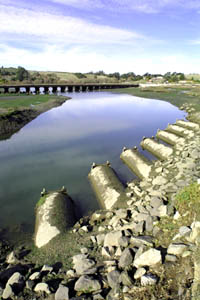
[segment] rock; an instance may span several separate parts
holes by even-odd
[[[69,288],[61,284],[60,284],[58,289],[57,290],[55,294],[55,300],[69,300]]]
[[[79,292],[85,293],[89,293],[97,291],[101,289],[101,285],[99,281],[92,278],[86,275],[83,275],[76,281],[74,289]]]
[[[105,257],[111,258],[112,257],[112,253],[110,252],[109,247],[102,247],[102,251],[101,252],[102,256],[107,256]]]
[[[150,285],[154,285],[158,282],[158,278],[157,276],[150,273],[148,274],[146,274],[141,277],[141,285],[144,286]]]
[[[131,277],[129,275],[127,271],[123,271],[125,272],[122,272],[120,276],[120,280],[118,281],[122,282],[123,285],[127,286],[131,286],[133,285],[133,281]]]
[[[119,245],[118,241],[121,236],[122,238],[122,231],[114,231],[116,232],[111,232],[106,234],[104,241],[104,247],[111,246],[119,246]]]
[[[119,287],[120,281],[120,272],[116,270],[114,271],[113,271],[107,274],[108,283],[111,288],[113,289]]]
[[[142,234],[144,230],[144,221],[140,221],[139,223],[135,225],[134,231],[137,233],[138,233]]]
[[[52,272],[53,271],[53,267],[52,267],[48,265],[44,265],[41,270],[41,272]]]
[[[23,265],[20,264],[16,265],[12,267],[2,271],[0,274],[0,282],[4,283],[5,285],[9,279],[14,273],[18,272],[23,275],[24,275],[28,272],[29,266],[27,265]]]
[[[144,268],[138,268],[134,275],[134,279],[138,279],[142,277],[146,272],[146,269]]]
[[[121,219],[126,219],[127,217],[127,209],[119,209],[115,211],[117,217]]]
[[[38,280],[39,279],[41,275],[40,272],[34,272],[34,273],[30,275],[29,279],[32,280]]]
[[[161,176],[158,176],[154,178],[152,182],[153,185],[160,185],[158,186],[165,185],[167,183],[167,179],[165,179],[165,178]]]
[[[9,264],[16,264],[18,260],[13,250],[8,256],[7,255],[6,262]]]
[[[34,291],[38,293],[43,292],[47,293],[45,294],[50,294],[51,293],[49,287],[47,283],[39,283],[35,286]]]
[[[128,266],[132,264],[133,260],[133,254],[131,250],[132,249],[126,248],[122,253],[122,254],[119,260],[119,267],[122,268],[128,267]]]
[[[190,240],[192,243],[196,242],[194,243],[199,243],[200,235],[200,222],[198,221],[194,221],[196,222],[193,222],[191,226],[192,230],[191,234],[190,235]]]
[[[167,254],[165,257],[165,261],[172,262],[176,262],[177,261],[177,257],[176,256],[171,254]]]
[[[102,295],[98,293],[99,294],[96,294],[93,296],[93,300],[104,300],[105,299]]]
[[[75,273],[76,274],[74,270],[68,270],[66,273],[67,277],[71,278],[75,277]]]
[[[188,246],[182,243],[174,243],[170,244],[167,250],[168,255],[169,254],[176,255],[181,255],[188,247]]]
[[[146,221],[149,215],[148,213],[137,213],[139,214],[135,217],[135,221],[139,222],[142,221]]]
[[[30,280],[27,280],[26,283],[26,288],[32,290],[35,284],[34,281]]]
[[[138,267],[147,266],[152,266],[156,264],[161,262],[162,261],[161,252],[158,250],[151,248],[143,253],[137,258],[134,261],[134,266],[138,268]]]
[[[24,282],[23,276],[18,272],[17,272],[13,274],[10,278],[7,283],[7,285],[11,285],[11,286],[15,284],[17,285],[21,283],[22,282]]]
[[[148,216],[148,217],[145,222],[145,228],[147,232],[151,232],[153,229],[153,220],[151,216]]]
[[[136,237],[132,236],[131,235],[130,244],[136,247],[139,247],[145,245],[151,247],[153,247],[152,238],[153,237],[147,236],[140,236]]]
[[[151,206],[155,208],[157,208],[161,206],[162,204],[163,206],[163,202],[160,198],[156,197],[152,197],[150,203]]]
[[[96,272],[96,268],[94,268],[95,264],[95,262],[93,260],[84,258],[85,259],[81,259],[74,264],[74,268],[77,274],[79,275],[90,274],[94,274]]]
[[[3,292],[2,298],[5,299],[9,299],[13,296],[14,296],[13,290],[12,289],[10,285],[6,285],[6,286]]]
[[[123,237],[120,237],[118,241],[119,245],[120,246],[125,247],[123,248],[128,247],[130,238],[126,236],[121,236]]]
[[[117,247],[117,249],[115,253],[115,256],[121,256],[122,254],[122,252],[121,247]]]
[[[99,246],[103,245],[105,237],[105,234],[100,234],[96,236],[97,243]]]

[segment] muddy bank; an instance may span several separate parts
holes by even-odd
[[[11,137],[12,135],[18,131],[28,123],[34,119],[42,113],[47,111],[51,109],[52,108],[62,105],[65,101],[69,99],[68,97],[62,97],[59,99],[54,99],[48,102],[42,103],[32,108],[26,108],[20,107],[17,109],[10,112],[5,112],[2,114],[0,114],[0,140],[3,139],[7,139]]]

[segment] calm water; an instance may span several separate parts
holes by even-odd
[[[6,141],[0,141],[0,206],[1,210],[0,221],[0,227],[22,223],[33,225],[34,221],[34,207],[40,196],[40,192],[44,187],[48,190],[58,189],[65,185],[76,204],[79,214],[84,214],[99,207],[98,204],[90,188],[87,177],[92,162],[103,163],[108,159],[119,175],[123,182],[133,179],[134,177],[120,160],[119,156],[124,146],[129,147],[138,146],[143,136],[154,136],[158,128],[163,129],[177,118],[183,118],[185,113],[170,104],[161,101],[144,99],[131,96],[99,92],[91,93],[74,93],[69,94],[73,99],[66,102],[60,107],[51,110],[43,114],[28,124],[16,134]]]

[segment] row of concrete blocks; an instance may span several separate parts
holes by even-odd
[[[35,245],[40,248],[46,245],[55,237],[73,225],[76,219],[74,209],[74,204],[64,187],[60,191],[49,193],[47,193],[44,189],[41,194],[41,198],[36,208],[35,241]],[[109,161],[105,164],[97,165],[93,162],[91,170],[88,176],[92,187],[101,206],[106,209],[110,209],[124,206],[129,198],[122,183],[121,182],[115,172],[111,167]],[[199,130],[199,125],[194,123],[179,120],[174,125],[170,125],[164,130],[158,130],[156,137],[159,139],[172,146],[179,144],[184,144],[186,136],[194,136],[196,130]],[[152,162],[144,156],[135,147],[132,149],[128,149],[124,148],[120,157],[125,164],[129,167],[131,171],[141,179],[148,178],[152,167]],[[170,157],[173,153],[173,148],[159,142],[154,138],[143,138],[141,145],[143,149],[147,150],[160,160],[164,160]]]
[[[162,161],[168,159],[172,155],[174,150],[171,146],[178,144],[184,144],[186,137],[192,137],[199,128],[198,124],[181,120],[177,120],[175,124],[171,125],[169,123],[165,130],[158,130],[155,138],[146,138],[144,137],[140,144],[142,149],[146,150],[152,154],[157,158]],[[110,166],[109,164],[103,165],[97,165],[93,164],[92,168],[89,174],[89,179],[96,195],[102,207],[109,209],[115,207],[121,206],[124,204],[122,202],[127,198],[124,187],[118,178],[114,170]],[[137,177],[144,179],[148,178],[152,168],[152,161],[149,160],[143,155],[138,151],[137,147],[130,149],[124,148],[120,156],[122,160]],[[170,145],[170,146],[163,144],[166,143]],[[159,143],[160,139],[163,143]]]

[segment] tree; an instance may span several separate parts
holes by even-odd
[[[29,78],[29,72],[24,68],[19,66],[17,70],[17,72],[16,76],[17,80],[21,81],[25,80]]]

